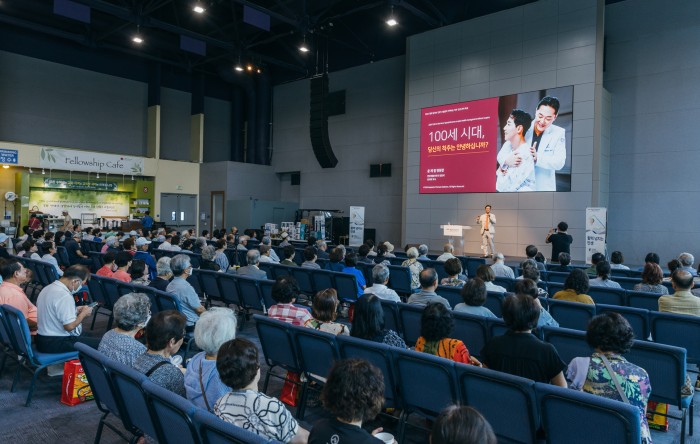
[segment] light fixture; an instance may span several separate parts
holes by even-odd
[[[240,72],[244,71],[244,69],[241,62],[241,58],[239,54],[239,56],[238,61],[234,68],[236,71]]]
[[[137,44],[142,44],[144,41],[140,33],[140,27],[141,26],[137,25],[137,29],[136,34],[132,37],[132,41]]]
[[[2,168],[4,169],[8,169],[11,167],[8,165],[3,165]]]
[[[202,14],[206,11],[206,9],[202,4],[201,2],[197,1],[193,7],[193,10],[195,13]]]
[[[309,48],[306,43],[306,37],[304,33],[302,44],[299,47],[299,51],[304,53],[309,52]]]
[[[45,175],[45,169],[42,168],[42,175]]]
[[[252,70],[253,72],[253,66],[250,64],[249,63],[246,67],[247,71],[251,72]]]
[[[133,181],[135,180],[133,174],[131,177],[132,182]]]
[[[262,71],[261,68],[257,68],[256,72],[259,74],[263,72]]]
[[[99,179],[100,177],[99,171],[96,175],[96,178]]]
[[[391,27],[398,25],[398,21],[396,19],[394,15],[394,13],[393,4],[391,7],[391,12],[389,17],[386,21],[386,24]]]
[[[28,174],[33,174],[33,171],[31,167],[30,167],[28,171],[30,173]]]

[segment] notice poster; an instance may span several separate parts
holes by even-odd
[[[494,192],[571,191],[571,132],[573,124],[573,87],[563,87],[425,108],[421,109],[419,190],[420,194],[443,193]]]
[[[351,206],[350,209],[349,232],[349,246],[361,246],[364,242],[364,229],[365,207],[355,206]]]
[[[599,253],[606,254],[607,213],[607,208],[600,207],[586,208],[586,263],[590,265],[592,255],[597,252]]]
[[[94,213],[101,217],[127,217],[129,213],[129,193],[108,192],[79,190],[55,190],[31,189],[29,207],[33,209],[35,205],[42,213],[59,215],[64,208],[72,217],[77,218],[83,213]]]

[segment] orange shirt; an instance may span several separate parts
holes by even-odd
[[[111,277],[114,279],[116,279],[127,283],[131,282],[131,277],[127,272],[120,270],[118,270],[113,273]]]
[[[18,286],[9,282],[3,282],[0,286],[0,304],[7,304],[21,311],[27,320],[31,320],[37,323],[37,307],[33,305],[22,289]],[[38,332],[34,330],[30,333],[34,335]]]
[[[99,276],[106,277],[112,277],[113,273],[109,265],[104,265],[98,270],[96,274]]]

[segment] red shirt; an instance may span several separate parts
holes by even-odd
[[[110,265],[104,265],[95,273],[99,276],[112,278],[113,274],[113,273],[110,267]]]
[[[118,270],[113,273],[111,277],[118,280],[128,283],[132,280],[130,275],[126,272],[121,270]]]

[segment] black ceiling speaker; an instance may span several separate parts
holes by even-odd
[[[333,168],[337,165],[338,161],[333,152],[328,135],[328,117],[329,111],[327,101],[329,90],[329,84],[328,75],[325,73],[319,76],[312,77],[310,81],[310,137],[314,153],[318,161],[322,168]]]

